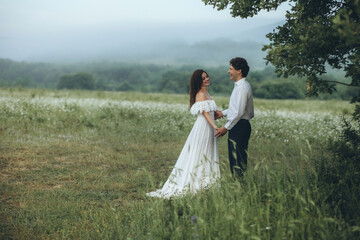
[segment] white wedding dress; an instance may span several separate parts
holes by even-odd
[[[217,142],[215,135],[215,131],[207,121],[202,112],[209,112],[214,121],[214,113],[217,109],[216,105],[214,100],[206,100],[194,103],[190,110],[191,114],[197,115],[197,118],[174,167],[168,179],[161,189],[145,194],[151,197],[169,198],[173,196],[179,196],[186,193],[194,194],[199,190],[207,188],[214,184],[220,176],[219,160]]]

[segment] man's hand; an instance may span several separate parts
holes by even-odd
[[[224,136],[227,132],[227,130],[224,126],[220,128],[216,131],[215,137],[218,138]]]
[[[223,117],[223,115],[222,111],[221,111],[217,110],[219,111],[215,111],[215,120],[216,120]]]

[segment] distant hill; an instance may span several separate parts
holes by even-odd
[[[166,43],[160,46],[154,46],[145,51],[140,50],[138,51],[134,51],[131,56],[129,55],[123,57],[129,61],[134,61],[142,63],[169,64],[195,64],[208,66],[227,65],[230,59],[234,57],[239,56],[246,58],[251,66],[258,69],[261,69],[265,67],[265,62],[263,58],[266,56],[266,52],[261,51],[263,44],[260,43],[247,41],[243,42],[238,42],[223,38],[213,40],[197,42],[193,44],[189,44],[185,42],[172,42]]]
[[[253,68],[260,69],[264,68],[265,64],[263,59],[266,53],[261,50],[263,45],[270,41],[265,36],[283,22],[263,22],[256,24],[246,24],[244,19],[233,19],[225,22],[221,21],[209,23],[177,24],[164,24],[156,26],[150,24],[135,28],[130,26],[126,29],[114,27],[104,28],[91,28],[85,31],[68,30],[54,34],[40,33],[22,39],[2,39],[0,58],[5,58],[17,61],[71,64],[82,62],[120,61],[121,62],[151,64],[168,64],[173,65],[194,64],[204,66],[211,66],[228,65],[229,59],[239,55],[245,57]]]

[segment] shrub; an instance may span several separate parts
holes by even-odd
[[[277,83],[273,83],[267,82],[262,85],[254,91],[254,96],[259,98],[272,99],[300,99],[304,98],[304,94],[301,92],[299,88],[294,85],[294,84],[289,82]]]
[[[351,224],[359,223],[360,219],[360,212],[359,208],[360,204],[360,144],[360,118],[358,113],[360,109],[358,104],[352,120],[343,119],[343,128],[338,140],[334,141],[329,144],[329,149],[332,154],[331,158],[323,159],[317,167],[319,188],[325,203],[334,211],[334,213],[341,216]]]
[[[57,88],[60,89],[78,89],[93,90],[95,87],[95,82],[94,78],[91,74],[82,72],[79,73],[67,75],[63,75],[58,83]]]

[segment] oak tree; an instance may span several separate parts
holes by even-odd
[[[271,43],[264,45],[263,50],[267,52],[266,61],[274,65],[278,75],[286,77],[290,75],[295,75],[306,78],[308,90],[308,95],[312,96],[322,92],[331,94],[335,89],[335,85],[339,84],[356,87],[360,87],[360,0],[254,0],[201,0],[207,5],[211,5],[218,10],[222,10],[229,7],[233,17],[247,18],[256,15],[262,10],[270,11],[277,9],[280,4],[290,4],[291,9],[287,11],[285,24],[274,29],[272,33],[266,34]],[[326,80],[324,76],[327,66],[336,69],[340,69],[344,70],[347,78],[352,81],[346,82]],[[353,100],[359,102],[359,96]]]

